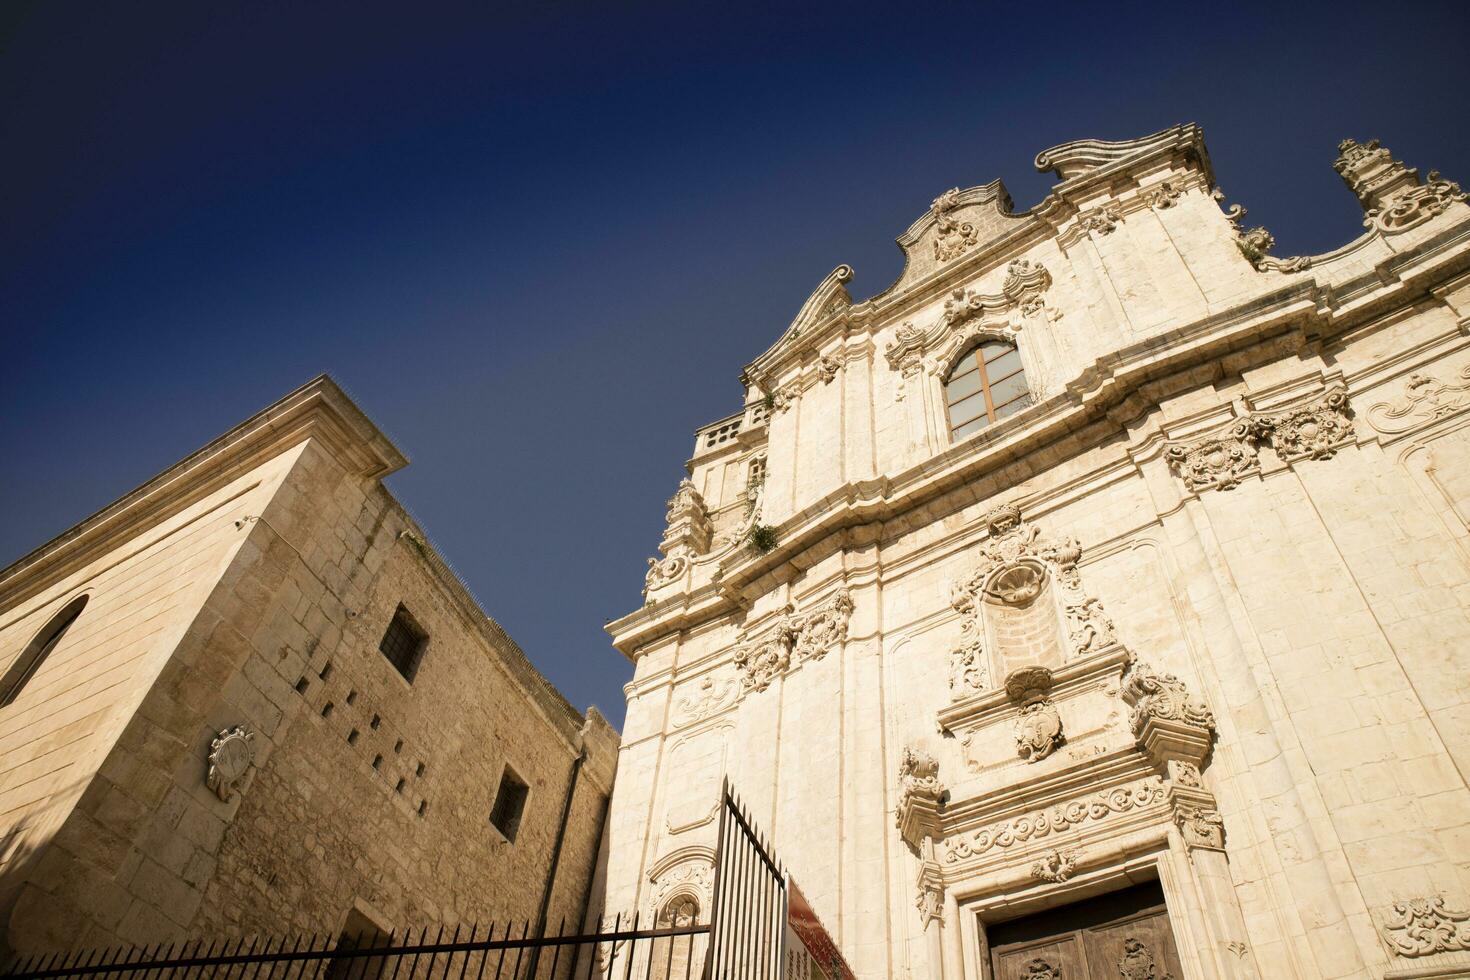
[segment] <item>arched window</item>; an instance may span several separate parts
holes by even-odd
[[[955,364],[945,383],[945,389],[952,436],[956,440],[967,436],[1030,405],[1030,398],[1019,355],[1014,344],[998,340],[985,340],[970,350]]]
[[[13,702],[58,644],[67,630],[79,615],[89,599],[85,594],[74,599],[61,609],[31,641],[18,657],[9,665],[0,681],[0,709]]]

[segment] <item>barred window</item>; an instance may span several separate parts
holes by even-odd
[[[952,436],[956,440],[966,437],[1030,405],[1031,400],[1016,345],[1003,341],[987,339],[970,350],[956,363],[945,383],[946,402],[948,407]]]
[[[380,651],[407,681],[412,683],[429,636],[417,623],[405,607],[400,603],[380,643]]]
[[[89,599],[85,594],[68,603],[50,619],[6,670],[0,681],[0,709],[16,701],[22,690],[39,670],[44,662],[55,649],[68,629],[80,614]]]
[[[503,772],[495,801],[490,816],[490,821],[511,843],[515,840],[529,791],[527,784],[507,765]]]

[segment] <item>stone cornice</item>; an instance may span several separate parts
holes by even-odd
[[[845,533],[849,545],[881,538],[884,525],[933,500],[983,480],[988,474],[1099,422],[1119,423],[1143,414],[1171,393],[1199,385],[1201,366],[1217,372],[1223,355],[1235,354],[1235,370],[1280,356],[1281,348],[1305,346],[1344,332],[1425,298],[1429,287],[1470,267],[1470,222],[1456,225],[1409,252],[1394,254],[1368,273],[1327,288],[1310,276],[1283,281],[1282,288],[1230,309],[1102,357],[1053,397],[895,475],[846,484],[791,517],[779,529],[779,546],[759,558],[739,551],[712,582],[688,594],[651,604],[606,625],[616,647],[630,658],[644,643],[748,605],[747,589],[786,580],[798,574],[798,566],[782,567],[831,536]]]
[[[321,374],[153,478],[0,571],[0,603],[10,603],[65,576],[126,537],[201,498],[281,452],[310,439],[319,440],[349,473],[365,481],[377,481],[404,466],[408,460],[330,377]]]

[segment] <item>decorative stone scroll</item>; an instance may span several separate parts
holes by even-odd
[[[1385,914],[1382,934],[1391,950],[1401,957],[1414,958],[1446,952],[1470,951],[1470,909],[1449,906],[1445,897],[1440,895],[1426,898],[1417,898],[1394,903]]]
[[[798,615],[789,604],[775,624],[756,639],[743,641],[734,651],[733,662],[741,674],[744,691],[764,691],[773,680],[789,671],[794,665],[810,659],[818,659],[846,640],[848,623],[854,607],[850,592],[841,587],[822,608]]]
[[[770,392],[772,409],[777,415],[789,410],[800,395],[801,389],[799,382],[793,381],[784,386],[779,387]]]
[[[821,356],[816,365],[819,380],[824,384],[830,384],[835,378],[842,365],[842,361],[838,356],[831,354]]]
[[[1193,441],[1167,444],[1164,453],[1165,461],[1190,492],[1233,489],[1248,474],[1259,471],[1259,446],[1270,446],[1282,461],[1289,463],[1304,459],[1328,459],[1355,438],[1346,387],[1337,383],[1306,402],[1268,412],[1251,412],[1230,422],[1222,432]]]
[[[667,503],[665,532],[659,546],[661,558],[649,558],[643,594],[646,598],[649,593],[678,581],[688,569],[690,559],[709,550],[712,531],[705,502],[691,481],[685,477]]]
[[[690,726],[717,714],[738,702],[742,689],[740,681],[734,678],[717,679],[712,675],[706,674],[693,693],[678,698],[672,718],[672,725],[674,729]]]
[[[1149,777],[1135,783],[1100,792],[995,824],[947,841],[944,848],[944,861],[951,864],[981,856],[996,848],[1004,849],[1031,840],[1040,839],[1085,823],[1100,821],[1109,817],[1162,802],[1167,794],[1159,777]]]
[[[959,189],[956,187],[942,194],[933,201],[931,208],[936,224],[936,237],[934,243],[935,259],[940,262],[945,262],[959,256],[977,243],[977,233],[973,224],[968,222],[957,222],[951,213],[958,205]]]
[[[906,746],[900,765],[899,774],[899,800],[896,818],[897,825],[904,840],[917,850],[924,838],[937,836],[939,832],[938,810],[944,800],[946,788],[938,779],[938,762],[931,754]]]
[[[1467,196],[1457,183],[1443,179],[1437,171],[1429,171],[1426,182],[1421,183],[1416,169],[1406,167],[1375,139],[1362,144],[1349,138],[1339,143],[1339,153],[1334,168],[1358,198],[1365,211],[1364,225],[1391,235],[1413,228],[1445,212],[1453,203],[1466,201]]]
[[[1459,372],[1457,383],[1447,383],[1421,373],[1411,374],[1406,381],[1403,398],[1397,403],[1378,403],[1368,410],[1368,419],[1373,428],[1383,434],[1397,434],[1450,417],[1470,407],[1470,364]]]
[[[1208,755],[1216,732],[1214,715],[1204,702],[1190,694],[1185,684],[1172,674],[1163,673],[1134,657],[1125,672],[1120,696],[1131,708],[1130,724],[1138,744],[1161,768],[1172,772],[1171,762],[1180,761],[1196,766]]]
[[[1088,655],[1116,643],[1116,629],[1097,598],[1084,593],[1077,566],[1082,551],[1075,539],[1066,538],[1054,541],[1042,535],[1039,529],[1023,521],[1018,507],[1003,504],[984,517],[989,536],[981,542],[975,564],[965,576],[952,584],[951,605],[962,617],[959,641],[951,651],[950,670],[951,699],[959,701],[989,689],[991,673],[986,648],[986,604],[1018,609],[1032,608],[1047,583],[1055,581],[1060,618],[1055,627],[1065,642],[1069,659]]]
[[[255,735],[241,724],[222,732],[213,740],[207,762],[208,766],[206,780],[207,787],[217,795],[222,802],[231,803],[236,794],[236,786],[245,776],[255,757]]]

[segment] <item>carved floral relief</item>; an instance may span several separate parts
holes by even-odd
[[[1443,382],[1434,377],[1421,373],[1411,374],[1406,381],[1402,399],[1395,403],[1378,403],[1368,410],[1368,419],[1373,428],[1383,434],[1398,434],[1452,416],[1470,407],[1470,364],[1459,373],[1457,382]]]
[[[1035,879],[1058,883],[1066,882],[1075,871],[1078,865],[1079,855],[1075,849],[1061,849],[1053,848],[1046,851],[1030,868],[1030,874]]]
[[[740,673],[744,690],[764,691],[776,677],[783,675],[796,664],[811,659],[818,659],[846,640],[848,623],[854,608],[850,592],[842,587],[823,606],[813,611],[798,614],[789,605],[776,623],[755,639],[740,643],[734,651],[733,662]]]
[[[1385,914],[1382,933],[1390,948],[1401,957],[1412,958],[1454,951],[1470,951],[1470,909],[1450,906],[1443,895],[1424,898],[1416,898],[1394,903]]]
[[[1152,949],[1135,936],[1127,936],[1124,941],[1124,951],[1118,965],[1119,975],[1126,980],[1173,980],[1171,973],[1160,973]]]
[[[1245,476],[1259,469],[1258,446],[1270,446],[1282,461],[1289,462],[1305,459],[1327,459],[1353,440],[1354,432],[1346,387],[1339,384],[1330,386],[1320,395],[1300,404],[1270,411],[1254,411],[1234,420],[1220,433],[1191,442],[1171,443],[1165,448],[1164,459],[1190,492],[1233,489]]]

